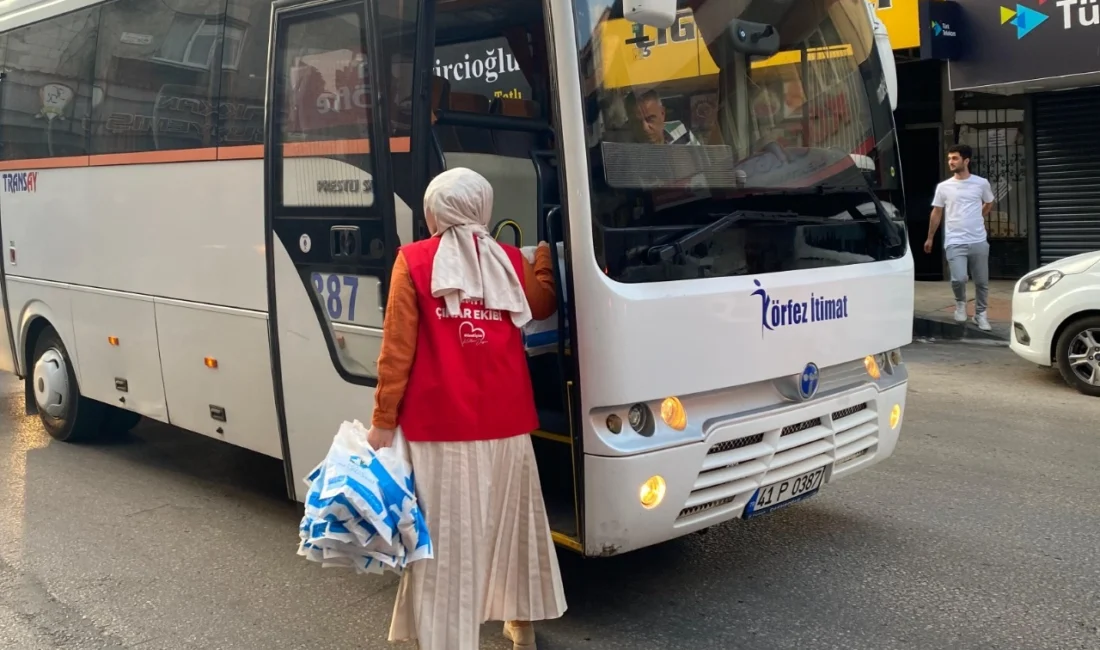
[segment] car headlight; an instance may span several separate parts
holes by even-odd
[[[1053,286],[1064,277],[1063,272],[1056,270],[1049,270],[1026,277],[1020,282],[1018,291],[1022,293],[1042,291],[1048,289]]]

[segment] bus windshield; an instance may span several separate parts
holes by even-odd
[[[694,0],[682,2],[674,25],[662,31],[615,17],[616,8],[603,0],[577,0],[579,33],[591,35],[582,44],[581,70],[597,255],[608,276],[623,282],[668,280],[755,273],[876,261],[903,256],[904,248],[884,224],[899,218],[890,203],[900,184],[892,117],[885,82],[864,0],[749,0]],[[771,28],[779,39],[773,54],[750,55],[729,46],[725,27],[736,19]],[[711,232],[668,255],[652,254],[705,227]]]

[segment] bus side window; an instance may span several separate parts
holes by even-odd
[[[3,35],[5,77],[0,108],[0,160],[33,159],[84,155],[88,153],[86,135],[87,121],[96,94],[90,83],[95,62],[95,46],[100,14],[100,6],[73,12],[11,31]]]
[[[223,45],[222,58],[233,61],[239,58],[244,28],[236,23],[229,25],[220,11],[208,16],[207,3],[200,0],[183,0],[171,4],[120,1],[102,5],[101,34],[97,41],[94,86],[102,91],[102,98],[95,110],[90,154],[114,154],[215,147],[219,100],[215,94],[218,66],[219,40]]]

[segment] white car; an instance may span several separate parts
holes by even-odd
[[[1100,397],[1100,250],[1066,258],[1042,267],[1020,279],[1015,286],[1012,304],[1012,320],[1011,349],[1025,359],[1042,366],[1056,365],[1065,380],[1083,394]]]

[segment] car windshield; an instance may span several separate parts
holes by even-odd
[[[883,206],[867,194],[875,189],[889,210],[900,185],[892,117],[870,21],[862,0],[748,0],[694,0],[682,3],[674,24],[663,31],[624,20],[608,0],[577,0],[578,25],[582,35],[581,65],[597,250],[610,277],[623,281],[678,279],[877,261],[905,253],[885,244],[883,229],[876,219]],[[669,260],[651,261],[632,253],[712,222],[736,210],[777,211],[837,220],[746,219]],[[773,36],[774,48],[763,55],[729,45],[742,24]]]

